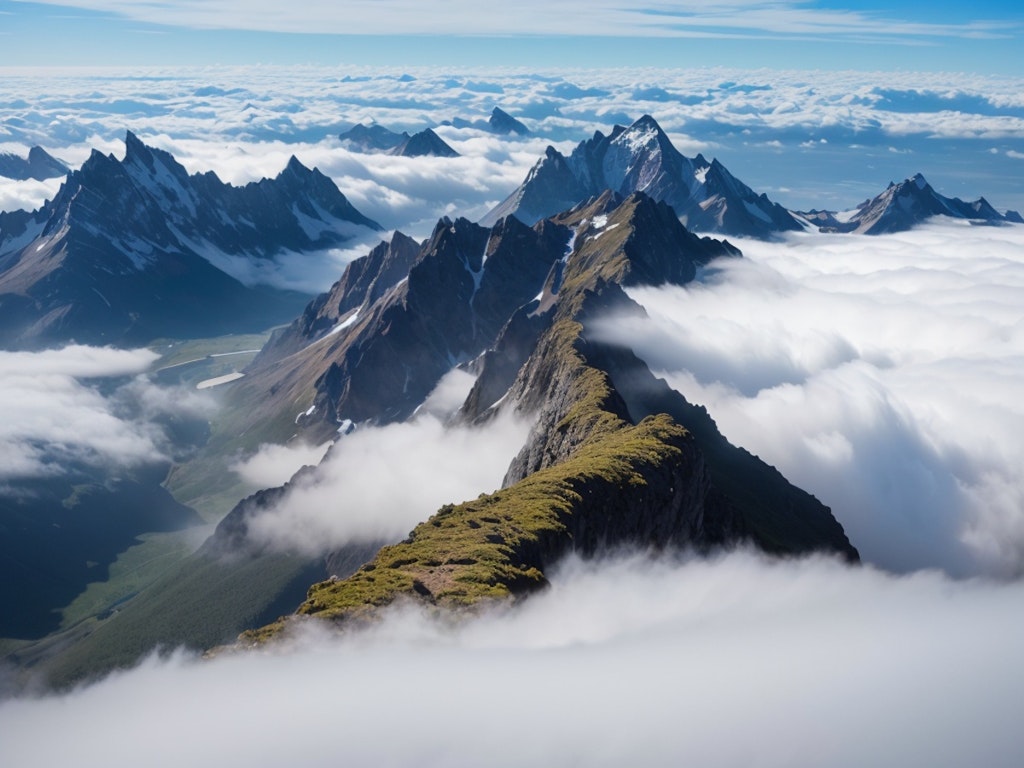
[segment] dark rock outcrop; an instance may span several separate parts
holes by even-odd
[[[332,291],[316,299],[296,322],[267,345],[238,386],[239,397],[253,402],[252,419],[261,418],[268,401],[289,402],[299,425],[321,439],[335,432],[340,423],[365,421],[386,422],[408,418],[445,374],[455,366],[472,361],[492,345],[509,317],[538,294],[553,263],[563,255],[568,229],[547,222],[532,229],[512,218],[487,229],[463,219],[442,219],[424,244],[413,253],[414,243],[400,235],[353,264]]]
[[[426,156],[441,157],[458,157],[459,153],[445,142],[431,129],[427,128],[407,138],[390,153],[396,156],[411,157],[422,157]]]
[[[521,136],[529,135],[530,131],[523,123],[495,105],[488,120],[488,124],[492,132],[505,135],[514,134]]]

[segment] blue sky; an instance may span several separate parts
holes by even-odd
[[[492,65],[520,67],[645,65],[946,71],[1017,74],[1023,70],[1019,50],[1024,14],[1015,3],[893,2],[817,2],[742,0],[714,3],[653,0],[634,10],[614,0],[523,0],[503,6],[485,6],[474,0],[440,0],[430,3],[402,0],[285,3],[278,0],[55,0],[48,2],[0,1],[0,66],[38,65],[309,64]]]

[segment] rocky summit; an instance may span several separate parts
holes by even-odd
[[[12,153],[0,153],[0,176],[16,180],[26,180],[31,179],[39,181],[65,176],[70,170],[66,164],[51,155],[40,146],[33,146],[29,151],[26,158]]]

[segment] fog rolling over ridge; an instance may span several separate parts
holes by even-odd
[[[913,232],[870,239],[841,236],[793,236],[779,244],[741,241],[746,259],[715,262],[702,281],[682,288],[633,289],[630,294],[648,309],[649,320],[606,320],[601,334],[629,346],[689,399],[706,405],[727,436],[754,452],[831,506],[865,560],[896,572],[938,567],[953,575],[1019,576],[1024,568],[1024,481],[1020,476],[1024,414],[1019,398],[1024,366],[1024,226],[980,227],[939,220]]]

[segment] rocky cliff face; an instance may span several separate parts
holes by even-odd
[[[512,218],[488,229],[463,219],[443,219],[422,247],[399,235],[350,267],[329,293],[316,299],[301,317],[262,352],[239,387],[240,397],[257,403],[282,397],[300,426],[321,438],[331,436],[341,423],[371,421],[382,423],[408,418],[445,374],[457,365],[470,362],[492,346],[508,317],[538,294],[553,263],[562,257],[569,230],[549,222],[531,228]],[[252,412],[258,419],[265,402]]]

